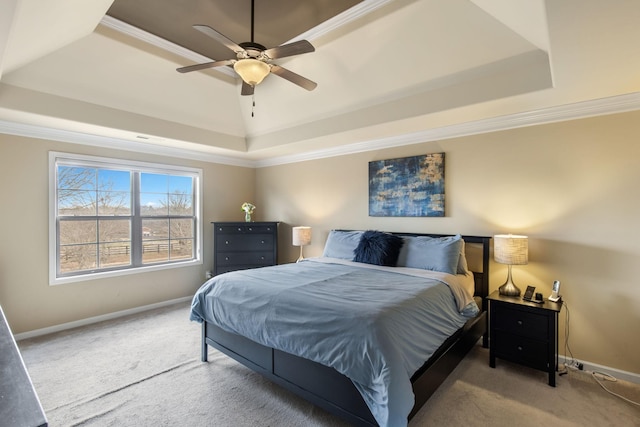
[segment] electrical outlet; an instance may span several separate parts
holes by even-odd
[[[211,279],[213,276],[212,272],[208,270],[208,271],[205,272],[205,278],[207,279]]]

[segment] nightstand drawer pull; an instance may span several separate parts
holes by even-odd
[[[518,320],[517,323],[520,327],[521,326],[523,325],[523,321],[522,320]]]
[[[521,346],[517,346],[517,350],[520,351],[524,350],[523,349],[523,347]]]

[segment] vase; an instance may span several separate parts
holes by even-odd
[[[251,213],[249,212],[245,212],[245,222],[251,222]]]

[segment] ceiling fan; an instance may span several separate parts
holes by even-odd
[[[178,68],[177,71],[183,73],[221,66],[232,66],[236,72],[242,79],[241,95],[253,95],[255,86],[259,84],[270,73],[277,75],[305,89],[310,91],[316,88],[316,83],[281,66],[271,63],[272,60],[316,51],[308,40],[302,40],[268,49],[254,41],[254,0],[251,0],[251,41],[237,44],[207,25],[193,25],[193,27],[227,47],[236,54],[236,59],[220,60]]]

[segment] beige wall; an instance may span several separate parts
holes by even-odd
[[[129,152],[111,150],[0,134],[0,192],[2,205],[0,227],[0,301],[14,334],[192,295],[204,280],[205,271],[212,269],[212,232],[210,220],[241,220],[240,204],[245,200],[254,198],[255,169],[175,159]],[[48,151],[59,151],[203,168],[203,215],[204,231],[203,264],[194,266],[53,286],[48,285]]]
[[[571,311],[571,350],[578,359],[640,374],[640,342],[636,339],[640,328],[640,288],[635,266],[640,258],[640,200],[637,187],[640,182],[640,112],[622,114],[487,134],[254,170],[245,168],[189,161],[5,135],[0,135],[0,193],[2,197],[0,261],[0,300],[15,334],[104,314],[192,295],[212,265],[211,220],[241,220],[239,205],[244,201],[255,201],[257,220],[281,220],[279,262],[295,261],[299,249],[290,245],[290,226],[309,225],[313,227],[313,244],[305,249],[305,256],[319,256],[330,228],[351,228],[491,235],[508,231],[530,235],[530,265],[514,267],[514,280],[521,287],[531,284],[547,295],[553,280],[562,280],[562,293]],[[48,286],[48,153],[52,150],[198,167],[204,169],[204,265],[55,286]],[[368,161],[445,151],[446,155],[446,218],[376,218],[368,216]],[[506,267],[492,263],[491,288],[496,289],[506,278]]]
[[[514,280],[522,289],[531,284],[548,296],[553,279],[562,281],[562,294],[570,310],[570,349],[579,360],[640,374],[640,280],[636,269],[640,258],[640,112],[629,113],[519,129],[299,163],[257,169],[256,203],[272,219],[282,221],[279,259],[295,259],[299,250],[290,245],[290,226],[308,225],[313,227],[313,244],[305,249],[305,255],[320,256],[328,231],[332,228],[370,229],[488,235],[509,232],[527,234],[530,238],[530,264],[513,268]],[[377,218],[368,216],[368,161],[431,153],[446,152],[446,218]],[[507,273],[505,266],[492,263],[491,291],[503,283]],[[561,329],[560,353],[565,354],[563,333]],[[562,311],[560,326],[564,329],[566,309]]]

